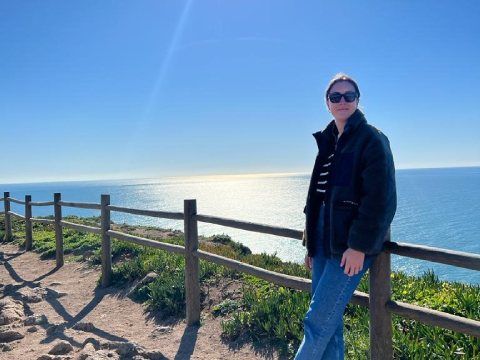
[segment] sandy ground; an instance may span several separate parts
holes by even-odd
[[[215,298],[207,299],[207,305],[202,314],[202,326],[187,327],[184,320],[173,319],[161,321],[159,315],[146,312],[144,306],[125,296],[126,289],[110,288],[103,289],[97,286],[100,269],[91,267],[85,263],[67,262],[61,269],[55,269],[54,260],[40,260],[36,253],[20,251],[17,246],[1,243],[0,248],[0,300],[13,299],[23,302],[24,317],[45,315],[47,322],[34,326],[26,326],[21,322],[11,326],[26,337],[9,343],[10,351],[0,351],[0,359],[37,359],[48,352],[57,341],[66,339],[75,349],[70,355],[72,359],[76,359],[75,354],[79,352],[86,338],[93,338],[103,341],[132,341],[150,350],[158,350],[168,359],[278,359],[276,351],[264,346],[253,347],[250,343],[240,341],[235,343],[224,341],[221,337],[220,319],[213,317],[208,310],[208,305],[216,302]],[[211,288],[210,294],[218,294],[221,288]]]

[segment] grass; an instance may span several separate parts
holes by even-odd
[[[233,341],[240,338],[258,342],[270,342],[287,358],[292,358],[303,336],[303,318],[309,306],[310,294],[278,286],[248,275],[239,273],[209,262],[200,261],[200,279],[202,283],[222,278],[240,279],[243,285],[241,298],[235,300],[227,298],[212,308],[212,314],[221,317],[223,334],[226,340]],[[150,310],[161,310],[162,315],[181,317],[185,316],[184,260],[182,256],[121,241],[112,240],[113,268],[113,282],[118,287],[142,278],[152,271],[158,275],[155,280],[139,288],[134,295],[138,301],[145,302]],[[440,281],[433,272],[429,271],[416,277],[399,272],[392,273],[392,299],[401,301],[473,319],[480,319],[480,286]],[[393,327],[394,359],[480,359],[480,339],[443,329],[426,325],[394,315],[392,319]],[[310,277],[310,273],[300,264],[283,262],[274,255],[253,254],[244,246],[231,240],[227,235],[221,234],[199,243],[201,249],[270,270],[296,276]],[[344,316],[346,359],[369,359],[369,309],[348,304]],[[67,261],[87,261],[94,265],[100,263],[100,239],[98,235],[80,233],[73,230],[64,229],[64,247]],[[53,258],[55,254],[55,240],[52,226],[35,223],[33,248],[44,258]],[[22,246],[24,239],[24,227],[20,221],[13,220],[14,241]],[[99,218],[86,218],[70,217],[66,220],[99,227]],[[183,234],[162,241],[180,245],[184,243]],[[368,292],[368,273],[361,281],[358,290]],[[0,217],[0,236],[4,236],[3,222]]]

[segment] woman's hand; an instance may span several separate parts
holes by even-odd
[[[340,265],[341,267],[345,265],[344,272],[346,275],[351,276],[358,274],[362,269],[365,256],[363,252],[358,251],[351,248],[348,248],[343,254],[342,259]]]
[[[305,267],[309,270],[311,271],[312,269],[312,257],[309,257],[307,253],[305,256]]]

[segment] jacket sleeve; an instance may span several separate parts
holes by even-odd
[[[361,195],[357,214],[353,221],[349,231],[348,246],[353,249],[363,252],[367,255],[381,253],[384,240],[395,213],[397,204],[396,196],[395,173],[393,158],[390,148],[388,139],[381,132],[369,142],[362,157],[361,174]]]

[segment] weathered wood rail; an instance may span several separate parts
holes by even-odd
[[[278,285],[304,291],[310,291],[311,280],[274,272],[215,254],[209,253],[198,249],[198,221],[261,233],[269,234],[301,240],[303,231],[198,214],[196,209],[196,200],[184,200],[184,213],[135,209],[110,205],[110,195],[101,195],[100,203],[62,202],[60,193],[55,193],[53,202],[33,202],[30,195],[26,195],[25,200],[13,199],[8,191],[0,201],[4,201],[4,211],[0,213],[4,215],[5,229],[5,240],[12,239],[11,216],[25,221],[26,231],[25,250],[31,250],[33,241],[32,222],[54,225],[55,230],[56,244],[56,266],[61,267],[64,262],[62,228],[67,228],[101,235],[102,269],[102,286],[109,286],[112,268],[111,257],[111,238],[185,255],[186,318],[189,325],[198,323],[200,319],[200,300],[199,259],[205,260],[253,275]],[[353,304],[368,307],[370,311],[370,345],[371,359],[393,359],[392,322],[391,315],[395,314],[433,326],[436,326],[480,338],[480,321],[397,301],[391,300],[391,254],[395,254],[480,271],[480,255],[425,246],[387,241],[384,247],[384,251],[378,256],[370,269],[370,295],[356,290],[351,300]],[[184,220],[185,246],[174,245],[111,230],[110,225],[110,215],[113,211],[160,218]],[[62,207],[70,207],[101,210],[101,227],[96,227],[77,224],[62,220]],[[32,218],[32,206],[54,206],[54,219]],[[11,202],[26,206],[24,215],[11,211]]]

